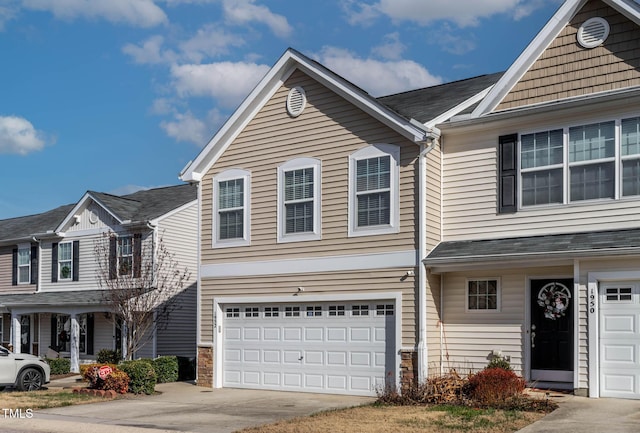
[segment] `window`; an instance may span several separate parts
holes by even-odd
[[[123,236],[117,238],[117,267],[119,276],[131,276],[133,273],[133,237],[129,236]]]
[[[250,173],[244,170],[232,169],[223,172],[214,177],[214,186],[213,201],[214,205],[213,226],[213,247],[228,247],[249,245],[250,217],[249,213],[250,195]]]
[[[240,309],[238,308],[226,308],[226,317],[229,318],[239,318],[240,316]]]
[[[278,167],[278,242],[317,240],[321,238],[321,208],[320,204],[321,192],[321,160],[310,158],[297,158]]]
[[[345,307],[343,306],[329,306],[329,316],[344,316],[345,314]]]
[[[289,307],[285,307],[285,317],[300,317],[300,307],[298,306],[287,306]]]
[[[611,302],[632,301],[632,287],[609,287],[605,289],[605,302]]]
[[[259,308],[257,307],[246,307],[245,310],[245,317],[250,318],[254,318],[259,317]]]
[[[393,316],[394,314],[394,305],[392,304],[380,304],[376,305],[376,315],[381,316]]]
[[[349,172],[349,236],[373,235],[377,234],[394,233],[399,232],[399,164],[400,150],[398,146],[392,145],[378,144],[359,150],[350,156]]]
[[[520,206],[525,207],[541,205],[565,204],[591,200],[614,199],[640,195],[640,117],[634,117],[573,126],[545,131],[522,134],[519,141],[520,173],[521,187]]]
[[[265,307],[264,310],[264,316],[267,317],[279,317],[279,307]]]
[[[58,244],[58,281],[71,280],[73,275],[73,242],[64,242]]]
[[[322,316],[322,307],[320,306],[307,306],[306,309],[306,316],[309,317],[318,317]]]
[[[19,246],[17,253],[17,284],[31,284],[31,245],[27,245],[25,246]]]
[[[367,305],[353,305],[352,308],[352,316],[368,316],[369,314],[369,306]]]
[[[499,285],[497,279],[482,279],[480,280],[467,280],[467,311],[499,311]]]

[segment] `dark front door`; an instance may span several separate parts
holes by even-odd
[[[540,280],[531,280],[531,326],[530,330],[531,344],[531,380],[566,382],[572,381],[573,361],[573,279],[542,279]]]
[[[21,331],[20,342],[21,344],[20,353],[24,353],[27,354],[31,353],[31,343],[30,316],[26,315],[20,316],[20,327]]]

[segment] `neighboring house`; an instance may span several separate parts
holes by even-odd
[[[178,297],[179,307],[141,350],[136,353],[135,357],[152,357],[163,355],[195,356],[195,328],[197,221],[196,189],[191,184],[140,191],[129,195],[117,196],[89,191],[75,204],[65,206],[37,215],[0,220],[0,328],[2,344],[13,348],[16,353],[30,353],[45,356],[50,348],[71,359],[72,372],[77,370],[83,360],[94,360],[99,349],[119,349],[123,346],[120,330],[112,321],[103,291],[99,289],[95,251],[96,242],[101,242],[106,233],[116,234],[114,255],[108,259],[123,263],[128,260],[134,264],[140,261],[143,242],[155,248],[160,238],[182,267],[188,268],[193,274]],[[124,265],[113,268],[125,269]]]
[[[640,6],[632,0],[567,0],[506,73],[490,75],[375,99],[321,65],[292,50],[288,50],[180,177],[197,184],[200,203],[198,385],[372,395],[378,387],[416,380],[454,368],[463,373],[484,368],[492,357],[502,355],[530,382],[596,396],[640,398],[640,92]]]
[[[565,388],[587,395],[640,399],[640,5],[630,0],[568,0],[471,113],[438,125],[442,132],[442,242],[425,258],[426,267],[441,278],[443,338],[447,343],[442,352],[443,368],[482,368],[494,350],[510,357],[512,364],[526,379],[543,387]]]

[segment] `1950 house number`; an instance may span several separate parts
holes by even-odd
[[[596,310],[596,297],[595,290],[592,288],[591,287],[589,294],[589,312],[593,314]]]

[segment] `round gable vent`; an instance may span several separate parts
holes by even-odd
[[[306,105],[306,95],[304,89],[301,87],[293,87],[289,92],[286,103],[287,112],[293,117],[299,116],[303,111]]]
[[[593,48],[602,44],[608,36],[610,31],[610,27],[608,23],[605,19],[598,17],[591,18],[584,22],[578,31],[577,38],[578,42],[585,48]]]

